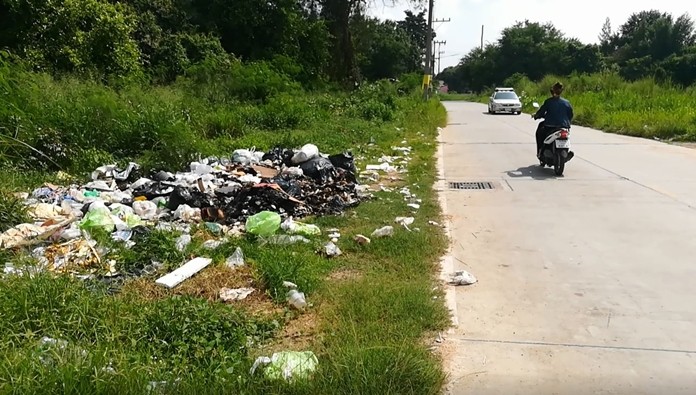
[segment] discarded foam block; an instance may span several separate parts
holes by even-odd
[[[209,258],[202,258],[195,258],[173,271],[156,280],[156,284],[162,285],[172,289],[201,270],[209,265],[213,260]]]

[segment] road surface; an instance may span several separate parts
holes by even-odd
[[[468,270],[480,280],[476,285],[455,288],[457,326],[447,335],[444,350],[446,368],[450,376],[446,391],[455,394],[696,394],[696,150],[579,127],[571,129],[571,141],[576,154],[562,178],[554,177],[552,168],[540,169],[535,157],[534,132],[537,124],[527,115],[488,115],[483,104],[452,102],[446,104],[449,114],[448,125],[441,136],[440,152],[444,207],[449,220],[454,269]],[[493,182],[494,190],[453,190],[446,187],[449,182]]]

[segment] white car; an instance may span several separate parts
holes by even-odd
[[[522,105],[520,100],[513,88],[496,88],[493,94],[490,96],[488,106],[488,113],[491,114],[502,112],[507,113],[521,114],[522,110]]]

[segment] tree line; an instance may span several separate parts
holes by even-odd
[[[330,81],[345,83],[349,86],[364,79],[371,80],[396,77],[402,74],[421,70],[427,25],[424,12],[407,12],[402,21],[381,21],[365,16],[367,0],[51,0],[0,0],[0,48],[35,70],[56,74],[75,73],[100,79],[106,82],[125,79],[145,79],[158,83],[170,83],[193,65],[214,57],[230,57],[247,62],[266,62],[276,69],[303,83]]]
[[[613,72],[630,81],[651,77],[659,81],[688,86],[696,83],[696,38],[693,20],[686,14],[674,18],[671,14],[653,10],[633,13],[627,21],[614,30],[608,17],[598,37],[599,44],[585,44],[574,38],[568,38],[551,23],[519,22],[505,29],[497,41],[482,48],[472,49],[456,66],[445,69],[438,77],[447,83],[451,91],[481,91],[525,76],[532,80],[538,80],[549,74],[564,75],[603,72]]]

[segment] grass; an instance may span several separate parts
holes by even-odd
[[[531,112],[535,109],[530,105],[535,101],[541,104],[548,96],[549,87],[557,81],[563,82],[566,88],[564,94],[574,107],[575,115],[574,124],[591,127],[609,132],[647,138],[657,138],[676,141],[696,141],[696,110],[693,106],[696,96],[696,87],[685,88],[667,83],[660,83],[651,78],[630,82],[624,80],[616,74],[606,73],[589,75],[575,75],[568,77],[548,76],[536,83],[524,77],[511,79],[505,82],[505,86],[513,86],[522,98],[525,110]],[[487,102],[489,93],[485,91],[482,95],[463,99],[473,101]]]
[[[207,89],[203,82],[193,89],[186,79],[168,87],[129,87],[117,92],[92,83],[68,78],[60,80],[15,70],[3,87],[15,93],[0,111],[0,124],[60,164],[62,172],[48,163],[20,159],[28,152],[19,147],[4,147],[0,177],[4,193],[29,190],[47,181],[63,185],[69,180],[84,180],[94,166],[113,161],[137,160],[149,168],[179,169],[194,155],[229,154],[234,149],[254,146],[265,150],[277,145],[296,147],[312,141],[324,152],[350,150],[360,158],[359,169],[404,143],[413,147],[412,160],[393,192],[377,192],[375,198],[342,215],[306,219],[325,229],[340,228],[342,256],[329,259],[317,254],[327,235],[312,238],[312,243],[281,247],[262,245],[251,237],[232,238],[213,251],[202,248],[205,240],[219,238],[203,226],[193,227],[194,241],[181,253],[173,246],[178,232],[156,230],[135,236],[136,245],[130,250],[104,234],[93,233],[100,246],[110,249],[103,260],[115,259],[120,270],[137,271],[156,260],[164,265],[158,272],[127,280],[114,295],[112,284],[49,275],[0,277],[0,329],[5,335],[0,342],[0,393],[146,393],[151,382],[167,382],[158,387],[167,393],[277,393],[308,394],[341,393],[437,394],[445,378],[438,358],[428,350],[428,338],[448,324],[448,314],[434,274],[447,243],[441,229],[427,224],[441,214],[432,186],[435,180],[436,127],[445,124],[445,111],[436,99],[424,104],[417,95],[397,94],[397,87],[387,83],[368,85],[353,94],[297,91],[297,87],[278,84],[277,92],[254,101],[239,92],[244,84],[225,90],[222,82]],[[319,369],[311,380],[287,384],[248,374],[255,357],[277,350],[308,350],[319,356]],[[195,256],[209,256],[214,264],[172,291],[154,285],[154,278]],[[294,281],[310,302],[309,312],[297,312],[286,307],[284,281]],[[251,286],[257,289],[246,301],[224,304],[217,299],[219,288]],[[395,235],[361,246],[351,240],[355,234],[368,235],[385,224],[395,226]],[[14,200],[0,200],[4,227],[25,221]],[[227,269],[223,262],[238,246],[243,250],[247,266],[236,270]],[[406,185],[423,202],[414,215],[397,189]],[[28,251],[4,252],[2,257],[18,266],[34,261]],[[393,222],[396,216],[415,216],[411,232]],[[66,342],[55,345],[41,344],[44,336]],[[302,341],[285,334],[302,332]]]

